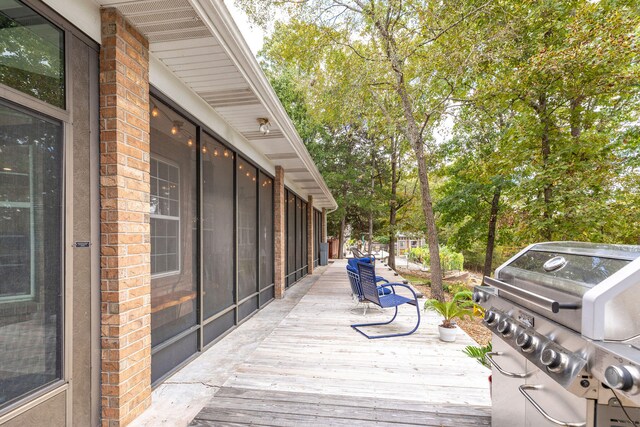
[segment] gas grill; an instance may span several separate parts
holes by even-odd
[[[486,356],[492,366],[492,414],[494,426],[524,426],[623,427],[640,425],[640,246],[595,244],[572,242],[552,242],[531,245],[496,269],[495,278],[485,277],[483,286],[475,287],[474,300],[486,310],[484,323],[493,333],[493,351]]]

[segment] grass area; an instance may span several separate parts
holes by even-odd
[[[416,275],[408,274],[404,272],[400,273],[404,279],[408,280],[411,284],[416,285],[428,285],[430,284],[430,280]]]

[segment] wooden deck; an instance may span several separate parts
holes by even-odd
[[[417,332],[410,336],[375,340],[368,340],[349,327],[353,323],[387,318],[391,315],[371,308],[365,317],[351,299],[344,261],[335,261],[298,302],[235,369],[192,422],[192,426],[231,425],[297,426],[387,425],[480,426],[490,424],[488,371],[462,353],[462,348],[474,342],[461,331],[456,343],[442,343],[437,336],[438,319],[435,314],[423,312],[423,320]],[[390,326],[380,327],[383,331],[411,329],[416,315],[415,308],[407,305],[400,308],[399,318]],[[376,273],[397,280],[387,268],[379,268]],[[252,319],[242,326],[250,327]]]

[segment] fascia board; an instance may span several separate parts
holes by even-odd
[[[283,133],[290,143],[292,148],[316,181],[330,201],[330,210],[337,209],[337,204],[311,157],[299,136],[285,110],[249,48],[224,3],[219,1],[203,0],[189,0],[192,5],[210,31],[215,36],[261,102],[270,114],[270,118]]]

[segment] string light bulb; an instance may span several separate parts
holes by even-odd
[[[193,146],[193,142],[192,138],[189,138],[187,142],[187,144],[189,147]]]
[[[203,153],[207,153],[207,149],[206,146],[203,146],[202,151]]]
[[[159,113],[159,110],[155,104],[154,104],[152,109],[151,112],[152,117],[158,117]]]
[[[240,171],[241,170],[243,169],[243,165],[241,163],[239,166]]]
[[[213,155],[217,157],[219,153],[217,148],[214,148],[214,150]]]
[[[246,176],[249,177],[250,176],[250,172],[246,172]]]
[[[229,153],[225,148],[224,153],[224,157],[228,157],[229,155]]]
[[[171,129],[171,133],[172,135],[176,135],[180,130],[183,124],[183,122],[179,121],[174,121]]]

